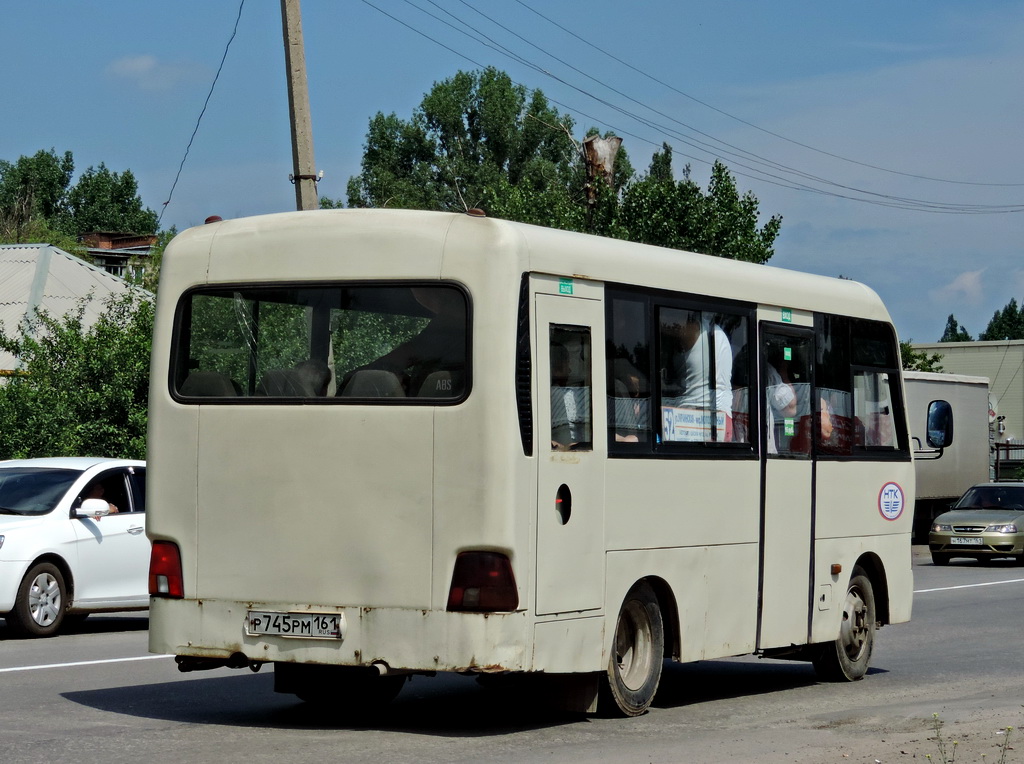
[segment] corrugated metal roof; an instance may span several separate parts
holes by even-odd
[[[123,294],[130,291],[145,292],[131,284],[56,247],[46,244],[0,244],[0,317],[5,333],[14,334],[20,322],[31,309],[38,307],[55,316],[62,316],[76,308],[79,300],[91,294],[93,298],[87,305],[82,319],[88,327],[94,322],[102,311],[104,299],[113,294]],[[0,371],[17,369],[17,359],[0,350]]]

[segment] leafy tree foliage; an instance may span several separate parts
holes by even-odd
[[[1015,298],[1011,298],[1007,305],[994,313],[993,317],[984,331],[979,335],[978,339],[984,341],[1018,340],[1024,338],[1024,308],[1019,306]]]
[[[129,169],[119,173],[110,171],[102,162],[98,168],[88,168],[69,191],[67,197],[67,209],[62,228],[70,233],[79,235],[95,231],[143,234],[154,234],[157,229],[157,214],[153,210],[143,207],[135,177]]]
[[[909,340],[904,342],[900,341],[900,347],[902,368],[907,371],[941,372],[943,368],[940,363],[942,355],[938,353],[928,354],[927,352],[915,350],[912,346],[912,341]]]
[[[577,206],[582,203],[585,171],[571,136],[573,121],[553,108],[539,90],[529,92],[494,67],[475,73],[459,72],[451,79],[436,83],[408,121],[379,113],[370,121],[360,175],[349,180],[348,205],[354,207],[391,207],[458,211],[477,206],[501,206],[503,211],[548,224],[574,200]],[[621,173],[628,176],[630,172],[624,153],[618,161]]]
[[[370,120],[360,173],[348,182],[348,205],[354,207],[390,207],[458,211],[480,206],[492,216],[569,230],[581,231],[763,263],[771,257],[782,219],[776,216],[758,229],[758,201],[749,191],[741,196],[725,165],[715,162],[706,194],[690,177],[688,166],[681,181],[674,181],[669,146],[655,154],[647,175],[637,178],[625,150],[620,148],[607,177],[589,181],[582,148],[573,137],[574,121],[551,106],[541,91],[516,86],[505,73],[490,68],[474,73],[459,72],[451,79],[435,84],[409,121],[380,113]],[[341,203],[323,198],[322,207],[338,207]]]
[[[949,314],[946,326],[943,334],[938,342],[960,342],[973,341],[972,337],[966,329],[958,323],[953,314]]]
[[[60,318],[42,312],[21,324],[12,336],[0,325],[0,349],[13,353],[23,365],[20,373],[0,383],[0,459],[74,455],[93,455],[129,458],[145,458],[149,370],[153,318],[153,301],[130,294],[108,299],[99,320],[87,329],[82,323],[86,302]]]
[[[66,198],[74,168],[74,162],[70,151],[59,157],[53,148],[47,151],[41,150],[31,157],[22,156],[15,163],[0,159],[0,234],[4,241],[16,243],[40,240],[33,238],[38,231],[53,225],[65,215]]]
[[[655,153],[649,171],[645,177],[627,187],[622,199],[621,222],[632,240],[668,247],[689,250],[734,259],[760,263],[766,262],[773,255],[773,244],[781,226],[781,216],[774,216],[758,230],[758,201],[750,191],[740,197],[734,180],[724,165],[716,160],[706,196],[691,178],[689,165],[684,169],[682,181],[673,180],[671,147],[665,143],[661,152]]]
[[[74,160],[70,151],[58,156],[54,149],[38,152],[31,157],[22,156],[14,162],[0,160],[0,241],[17,243],[45,241],[77,254],[83,250],[74,243],[79,235],[93,231],[151,234],[157,231],[157,214],[144,206],[138,194],[137,182],[130,169],[120,173],[110,171],[102,162],[98,168],[88,168],[73,186]]]

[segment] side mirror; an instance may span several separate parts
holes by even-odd
[[[73,510],[73,516],[81,518],[84,517],[90,517],[94,518],[109,515],[109,505],[107,501],[103,499],[91,498],[83,501],[81,506]]]
[[[952,445],[954,428],[952,407],[946,400],[935,400],[930,403],[928,408],[926,437],[929,448],[942,449]]]

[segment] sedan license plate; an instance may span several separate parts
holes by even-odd
[[[295,613],[264,611],[248,611],[246,621],[246,633],[251,636],[263,635],[321,639],[341,639],[344,622],[344,614],[334,613]]]
[[[981,539],[976,537],[961,537],[955,536],[950,538],[950,543],[953,545],[980,545]]]

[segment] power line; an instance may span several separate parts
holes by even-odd
[[[197,134],[202,119],[208,106],[227,57],[231,45],[236,36],[245,0],[241,0],[231,35],[227,42],[219,65],[190,138],[187,145],[169,193],[158,218],[157,225],[158,230],[163,216],[171,200],[193,142]]]
[[[845,157],[801,142],[764,128],[716,107],[691,95],[615,56],[605,49],[594,44],[535,9],[522,0],[514,0],[520,5],[565,33],[623,66],[691,101],[740,123],[766,134],[805,149],[849,163],[876,170],[906,177],[943,183],[974,186],[995,187],[1022,187],[1024,183],[998,183],[965,181],[940,178],[898,171]]]
[[[489,16],[460,0],[482,17],[558,62],[641,107],[732,150],[724,150],[680,133],[676,130],[609,101],[568,81],[510,49],[438,5],[434,0],[425,0],[465,28],[461,28],[408,0],[404,0],[411,7],[479,44],[483,45],[647,127],[669,135],[696,150],[733,157],[733,166],[748,170],[753,178],[782,187],[865,203],[914,211],[950,214],[992,214],[1024,211],[1024,205],[992,205],[952,203],[918,199],[870,191],[834,181],[775,162],[714,138],[607,85],[523,37]],[[418,34],[478,66],[483,64],[364,0],[366,4]],[[841,191],[831,191],[778,175],[779,171],[807,181],[835,188]],[[603,120],[597,120],[624,136],[629,134]],[[552,102],[578,113],[582,112],[550,98]],[[682,154],[695,161],[711,164],[705,160]],[[767,168],[752,167],[745,162],[753,162]],[[585,40],[569,30],[564,30],[578,39]],[[654,145],[660,145],[655,141],[639,138]]]

